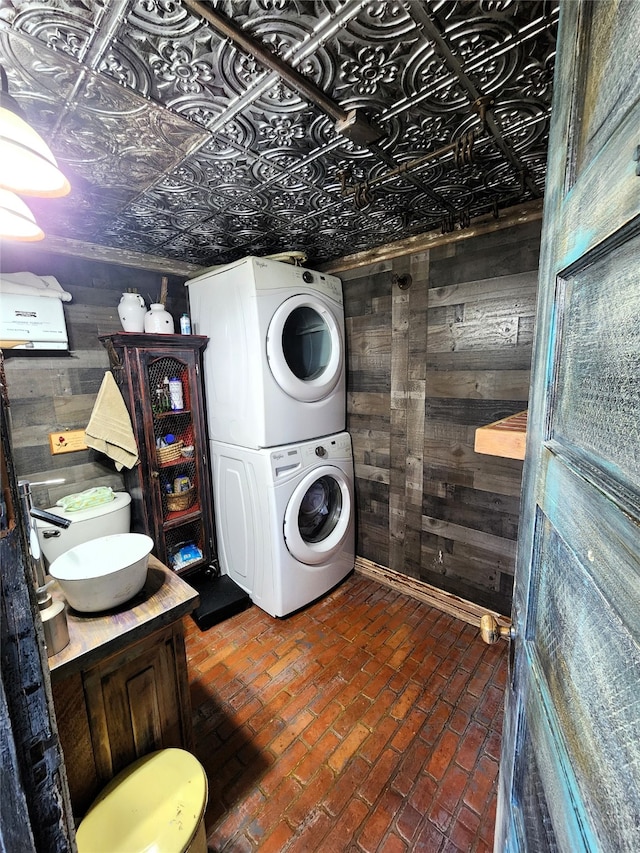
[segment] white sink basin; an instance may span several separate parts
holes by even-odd
[[[153,540],[146,535],[131,533],[108,535],[83,543],[70,549],[53,561],[49,568],[49,574],[57,580],[70,606],[81,612],[97,612],[113,608],[129,600],[141,590],[146,580],[149,554],[153,547]]]

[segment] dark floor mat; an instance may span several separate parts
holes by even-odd
[[[200,606],[191,614],[198,627],[203,631],[250,606],[251,602],[249,595],[228,576],[224,575],[213,577],[202,574],[195,574],[184,579],[200,594]]]

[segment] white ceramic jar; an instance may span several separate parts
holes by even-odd
[[[152,303],[149,310],[144,317],[144,331],[147,333],[159,333],[170,334],[174,333],[174,322],[170,313],[166,311],[162,303]]]
[[[118,307],[118,314],[124,331],[131,332],[143,332],[144,330],[146,307],[144,300],[138,293],[128,292],[122,294]]]

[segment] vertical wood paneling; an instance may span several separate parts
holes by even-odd
[[[409,397],[408,380],[409,334],[409,290],[401,290],[397,285],[391,287],[391,388],[390,411],[390,443],[389,512],[390,560],[393,565],[404,564],[405,534],[407,530],[405,481],[408,446],[407,404]],[[398,273],[408,272],[408,259],[402,259],[394,265]]]
[[[536,292],[539,223],[530,224],[436,248],[430,251],[340,273],[344,286],[348,354],[348,427],[353,437],[358,507],[358,555],[503,613],[509,613],[522,462],[483,456],[473,450],[475,428],[526,408]],[[392,274],[408,272],[412,275],[412,286],[404,292],[391,284]]]
[[[429,269],[429,253],[425,252],[411,256],[409,266],[412,283],[409,289],[408,367],[407,434],[407,451],[405,485],[407,509],[407,521],[406,544],[403,563],[406,573],[413,577],[419,577],[422,551],[422,503],[423,499],[425,386],[426,366],[424,355],[426,345]]]

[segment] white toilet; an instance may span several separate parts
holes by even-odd
[[[125,492],[116,492],[113,500],[90,508],[76,511],[68,511],[56,506],[48,508],[49,512],[72,521],[67,529],[62,529],[40,519],[36,519],[38,538],[47,568],[59,556],[71,548],[96,538],[118,533],[129,533],[131,522],[131,496]]]

